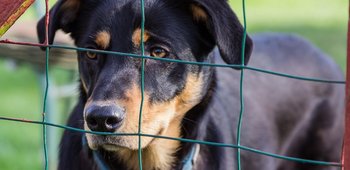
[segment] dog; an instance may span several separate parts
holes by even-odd
[[[146,58],[143,64],[139,58],[86,51],[77,51],[79,72],[80,94],[78,102],[68,120],[68,126],[90,131],[120,133],[138,133],[141,101],[141,68],[144,63],[144,97],[140,131],[144,134],[190,139],[235,145],[237,141],[237,128],[240,110],[240,89],[241,67],[229,68],[216,68],[207,66],[154,60],[161,58],[207,63],[239,65],[245,65],[249,62],[249,66],[288,74],[334,80],[343,80],[343,74],[335,63],[318,49],[305,40],[295,35],[268,33],[246,37],[244,55],[244,61],[241,56],[244,29],[229,5],[225,0],[144,0],[145,26],[143,37],[141,37],[141,2],[129,0],[60,0],[50,9],[49,44],[53,42],[56,30],[61,29],[73,38],[77,47],[137,54],[142,55],[141,45],[144,44],[144,54],[153,58]],[[241,145],[280,155],[323,161],[339,162],[340,158],[344,123],[344,85],[304,81],[282,77],[244,69],[243,89],[244,105],[241,134]],[[139,140],[138,136],[113,136],[74,132],[66,130],[61,140],[58,169],[139,169],[138,156]],[[142,169],[151,170],[183,169],[234,170],[237,166],[237,149],[189,143],[147,136],[141,136]],[[241,150],[241,167],[246,170],[333,170],[337,167],[306,164],[278,159]],[[45,18],[38,22],[37,28],[40,43],[45,41]]]

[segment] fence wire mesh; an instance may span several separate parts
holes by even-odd
[[[225,64],[217,64],[200,62],[196,62],[180,60],[164,58],[156,58],[145,55],[144,41],[143,41],[145,29],[145,21],[146,23],[144,0],[140,0],[141,6],[141,43],[140,45],[141,55],[114,51],[109,51],[75,47],[51,44],[48,43],[48,30],[50,13],[49,15],[49,0],[45,0],[45,22],[46,28],[45,37],[46,35],[44,44],[13,41],[8,39],[0,40],[0,44],[6,44],[32,46],[45,47],[45,62],[46,84],[42,112],[42,121],[35,121],[17,118],[4,117],[0,116],[0,120],[34,124],[42,126],[43,147],[45,164],[43,169],[48,170],[49,158],[47,148],[47,133],[46,128],[49,126],[82,133],[86,133],[98,135],[130,136],[138,136],[138,161],[140,169],[142,169],[142,160],[141,137],[150,137],[171,140],[175,140],[183,142],[194,143],[219,147],[233,148],[237,150],[237,169],[241,170],[241,150],[243,150],[275,158],[302,163],[338,167],[342,167],[342,164],[338,162],[328,162],[315,160],[311,160],[299,158],[280,155],[259,150],[241,145],[241,138],[244,110],[244,99],[243,95],[244,87],[244,70],[250,70],[267,74],[305,81],[309,81],[317,83],[322,83],[345,84],[345,81],[339,80],[330,80],[299,76],[293,75],[247,66],[242,63],[241,65]],[[175,138],[171,137],[146,134],[142,133],[141,129],[142,125],[142,120],[144,97],[145,65],[145,59],[156,60],[167,62],[173,62],[193,65],[197,65],[213,67],[237,68],[241,69],[240,80],[240,108],[239,119],[237,127],[237,139],[235,144],[223,143],[219,143],[182,138]],[[49,78],[50,80],[49,65],[50,49],[54,48],[79,51],[88,51],[101,54],[109,54],[114,55],[117,57],[131,57],[141,59],[141,86],[140,90],[141,96],[141,101],[138,121],[139,121],[138,133],[114,133],[102,132],[88,131],[58,124],[47,122],[46,117],[47,96],[50,89]],[[246,14],[245,0],[242,0],[243,16],[243,22],[244,32],[242,42],[242,48],[241,61],[244,61],[245,42],[247,33]]]

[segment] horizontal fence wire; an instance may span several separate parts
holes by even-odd
[[[263,69],[255,67],[245,66],[247,65],[223,64],[218,64],[202,62],[198,62],[181,60],[176,59],[164,58],[156,58],[149,56],[145,55],[143,56],[138,54],[126,53],[114,51],[108,51],[92,49],[84,48],[80,47],[76,47],[61,45],[54,44],[50,45],[45,45],[36,43],[22,42],[7,40],[0,40],[0,44],[8,44],[19,45],[30,46],[45,47],[70,50],[85,52],[92,52],[102,54],[106,54],[113,55],[121,57],[126,57],[141,58],[161,61],[166,62],[170,62],[187,64],[204,66],[215,67],[231,68],[240,69],[245,69],[277,76],[300,80],[315,82],[324,83],[340,84],[344,84],[347,82],[344,80],[338,80],[322,79],[315,77],[308,77],[283,73],[279,72],[275,72],[271,70]]]
[[[0,116],[0,120],[19,122],[26,123],[34,124],[38,124],[40,125],[44,124],[48,126],[59,128],[66,130],[75,131],[75,132],[92,134],[99,135],[123,136],[136,136],[141,135],[139,136],[158,138],[170,140],[174,140],[183,142],[194,143],[211,146],[222,147],[232,148],[236,149],[239,148],[250,152],[264,155],[272,157],[279,159],[287,160],[301,163],[316,164],[318,165],[329,166],[341,167],[343,165],[341,163],[335,162],[330,162],[320,161],[314,160],[304,159],[293,157],[285,156],[277,154],[266,152],[256,149],[249,147],[243,146],[239,146],[232,144],[221,143],[205,141],[196,140],[183,138],[174,138],[172,137],[155,135],[139,133],[114,133],[104,132],[88,131],[81,129],[68,126],[51,123],[47,122],[35,121],[31,120],[14,118],[4,117]]]
[[[155,58],[145,55],[145,52],[143,39],[145,19],[144,8],[144,0],[140,0],[141,6],[141,42],[140,47],[141,51],[141,55],[121,52],[100,50],[84,48],[59,45],[52,45],[48,44],[48,27],[49,21],[48,0],[45,0],[46,6],[46,20],[45,24],[46,32],[45,43],[41,44],[37,43],[19,42],[8,40],[9,39],[0,40],[0,44],[4,44],[21,45],[43,47],[45,48],[45,61],[46,85],[43,106],[42,121],[36,121],[24,119],[4,117],[0,116],[0,120],[34,124],[41,125],[43,128],[43,142],[45,165],[45,170],[48,169],[48,159],[46,139],[46,126],[54,127],[77,132],[99,135],[130,136],[138,136],[139,141],[138,146],[139,169],[142,169],[142,160],[141,137],[147,137],[160,138],[170,140],[175,140],[183,142],[194,143],[219,147],[223,147],[237,149],[237,168],[241,170],[241,162],[240,155],[242,150],[275,158],[280,159],[302,163],[329,166],[341,167],[343,164],[336,162],[329,162],[290,157],[267,152],[244,146],[240,144],[241,128],[244,111],[243,84],[245,70],[249,70],[272,75],[294,79],[305,81],[309,81],[317,83],[322,83],[345,84],[345,80],[331,80],[294,75],[287,74],[264,69],[246,66],[243,64],[238,65],[228,64],[217,64],[201,62],[196,62],[172,59],[164,58]],[[156,60],[166,62],[172,62],[186,64],[205,66],[213,67],[236,68],[241,69],[240,84],[240,110],[237,134],[237,144],[232,144],[220,143],[181,138],[177,138],[147,134],[142,133],[141,129],[142,125],[142,111],[144,99],[144,81],[145,59]],[[141,102],[139,116],[139,124],[138,133],[118,133],[98,132],[90,131],[52,123],[46,121],[46,100],[49,89],[49,53],[51,48],[74,50],[80,52],[88,51],[103,54],[112,55],[118,57],[129,57],[138,58],[142,60],[141,73]],[[244,61],[244,56],[246,36],[246,23],[245,0],[242,0],[243,7],[244,33],[242,40],[242,48],[241,61]]]

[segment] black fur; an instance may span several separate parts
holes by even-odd
[[[250,71],[246,71],[244,94],[246,105],[242,133],[242,145],[278,154],[325,161],[339,161],[343,129],[343,105],[344,99],[343,86],[299,81]],[[146,23],[145,29],[155,34],[145,44],[146,56],[155,44],[169,49],[168,58],[192,61],[216,63],[241,64],[241,51],[243,28],[225,0],[145,0]],[[145,73],[145,91],[149,94],[151,103],[167,102],[173,99],[183,92],[188,74],[203,75],[204,84],[201,88],[200,102],[187,112],[182,121],[181,134],[185,138],[232,144],[236,144],[236,131],[239,109],[239,82],[240,74],[237,70],[146,60]],[[131,39],[133,31],[141,25],[140,2],[131,0],[77,1],[80,5],[62,8],[69,0],[61,0],[50,10],[49,43],[53,42],[56,30],[60,29],[70,34],[78,47],[99,49],[92,38],[96,31],[107,29],[111,34],[111,42],[106,50],[140,54],[140,49],[133,45]],[[85,52],[78,52],[79,70],[81,81],[85,81],[87,90],[81,84],[79,101],[68,121],[68,126],[84,129],[84,107],[88,100],[101,101],[122,99],[126,97],[125,91],[135,82],[140,83],[140,60],[128,57],[103,54],[97,54],[97,59],[88,59]],[[309,43],[296,36],[273,34],[254,36],[255,49],[252,55],[251,66],[293,74],[330,79],[343,79],[342,74],[334,63]],[[98,169],[89,148],[84,148],[82,142],[83,134],[65,130],[61,143],[59,169]],[[236,169],[236,150],[202,145],[197,159],[194,165],[195,169]],[[314,166],[285,161],[242,151],[242,168],[246,170],[283,170],[336,169],[326,166]],[[127,169],[111,151],[99,150],[108,166],[113,169]],[[176,160],[172,169],[182,169],[181,161],[189,152],[192,144],[182,143],[176,154]],[[192,19],[191,5],[197,5],[205,11],[209,18],[205,21]],[[247,64],[252,52],[253,42],[247,35],[244,64]],[[38,24],[39,41],[44,43],[44,17]]]

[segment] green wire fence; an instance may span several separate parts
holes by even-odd
[[[237,169],[241,170],[241,150],[249,151],[254,153],[281,159],[303,163],[328,166],[342,167],[342,164],[337,162],[327,162],[290,157],[266,152],[241,145],[241,128],[243,123],[244,107],[243,89],[244,71],[246,70],[250,70],[278,76],[306,81],[311,81],[317,83],[326,83],[345,84],[345,81],[329,80],[306,77],[298,76],[275,72],[258,68],[249,67],[243,64],[239,65],[225,64],[217,64],[198,62],[194,62],[163,58],[154,58],[149,56],[145,56],[144,41],[143,42],[144,26],[146,21],[144,8],[144,0],[140,0],[141,6],[141,46],[140,44],[141,51],[141,55],[118,52],[111,51],[95,50],[91,49],[48,44],[48,33],[49,17],[48,0],[45,0],[46,8],[46,40],[44,44],[39,44],[20,42],[16,42],[8,40],[0,40],[0,43],[5,44],[36,46],[45,47],[45,58],[46,62],[45,66],[46,78],[46,85],[43,106],[42,121],[34,121],[22,119],[5,117],[0,116],[0,120],[34,124],[41,125],[42,127],[43,145],[45,165],[44,166],[45,170],[48,170],[48,162],[49,158],[47,153],[46,128],[48,126],[84,133],[87,133],[99,135],[132,136],[138,136],[139,142],[138,157],[140,170],[142,167],[142,158],[141,139],[143,137],[147,137],[160,138],[170,140],[175,140],[183,142],[194,143],[219,147],[233,148],[237,150]],[[144,82],[145,78],[144,74],[145,66],[145,59],[158,60],[164,62],[173,62],[214,67],[241,68],[240,85],[240,108],[239,119],[237,127],[237,139],[236,144],[219,143],[180,138],[174,138],[166,136],[160,136],[147,134],[143,134],[141,130],[142,124],[142,113],[144,98]],[[117,57],[131,57],[140,59],[142,61],[141,70],[141,101],[139,115],[139,122],[138,133],[112,133],[102,132],[84,131],[86,130],[51,123],[46,121],[46,103],[49,90],[49,64],[50,48],[56,48],[80,51],[89,51],[97,53],[114,55]],[[242,41],[242,48],[241,61],[244,61],[244,56],[247,26],[246,23],[246,15],[245,0],[242,0],[244,33]]]

